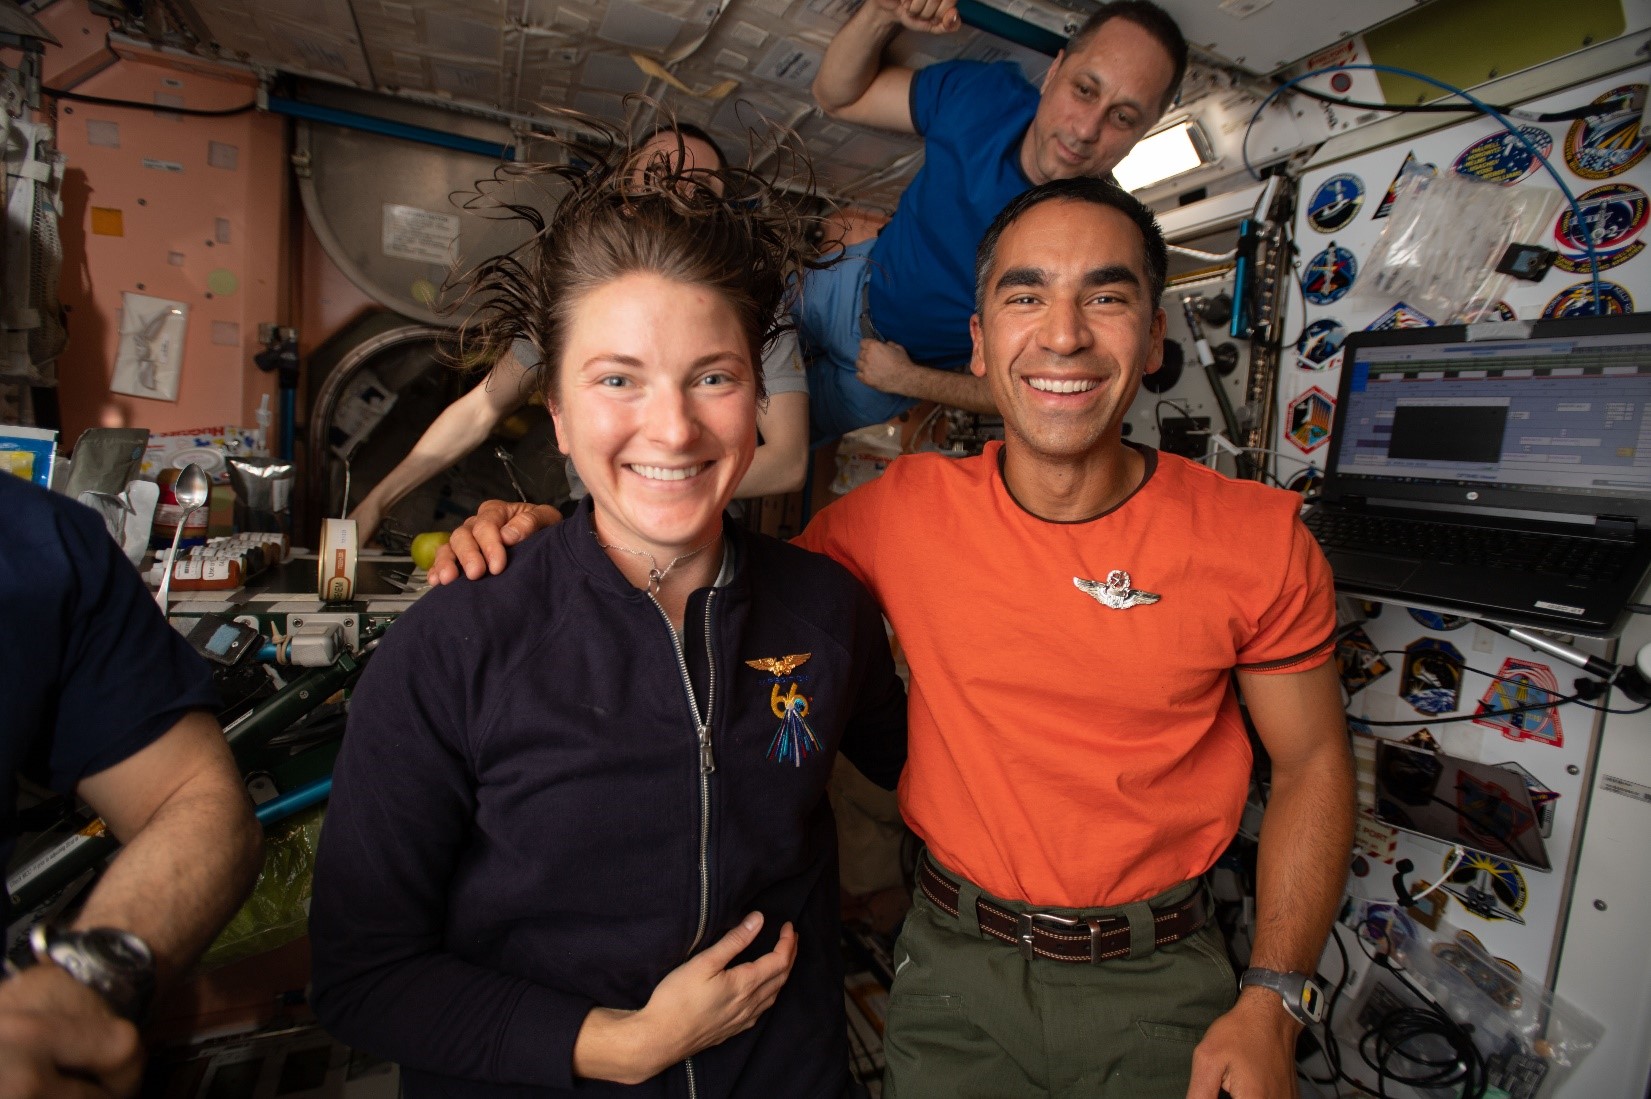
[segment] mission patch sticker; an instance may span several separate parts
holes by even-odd
[[[1517,658],[1507,658],[1475,712],[1474,723],[1501,730],[1504,736],[1513,740],[1531,740],[1557,747],[1563,746],[1563,733],[1555,700],[1562,698],[1556,677],[1549,666]]]
[[[1435,716],[1454,712],[1459,706],[1464,661],[1460,651],[1448,641],[1430,637],[1421,637],[1406,647],[1398,691],[1401,697],[1420,713]]]
[[[1357,277],[1358,263],[1353,253],[1332,241],[1308,263],[1301,282],[1303,295],[1310,304],[1327,305],[1339,300],[1347,294]]]
[[[1596,315],[1592,279],[1572,285],[1561,291],[1544,306],[1541,317],[1548,319],[1592,316]],[[1602,311],[1605,315],[1619,315],[1633,313],[1635,309],[1633,299],[1626,288],[1613,282],[1601,280],[1600,287]]]
[[[1361,179],[1355,175],[1344,173],[1330,177],[1319,186],[1309,201],[1306,215],[1309,224],[1317,231],[1327,233],[1342,229],[1353,220],[1362,206],[1366,190]]]
[[[1485,920],[1506,920],[1523,924],[1522,912],[1529,899],[1528,889],[1520,869],[1508,862],[1482,852],[1469,849],[1458,869],[1448,877],[1443,888],[1459,901],[1465,910]],[[1444,857],[1444,867],[1450,866],[1452,856],[1448,851]]]
[[[1335,407],[1333,397],[1315,385],[1298,397],[1290,406],[1287,436],[1302,452],[1311,452],[1326,442],[1331,430]]]
[[[1592,189],[1577,197],[1582,216],[1580,225],[1572,209],[1566,208],[1555,223],[1554,236],[1561,252],[1554,266],[1569,273],[1592,273],[1586,245],[1591,239],[1601,271],[1609,270],[1629,261],[1645,249],[1645,241],[1637,239],[1651,217],[1651,203],[1642,189],[1629,183],[1613,182]]]
[[[1308,324],[1295,344],[1298,367],[1305,370],[1322,371],[1335,366],[1347,334],[1345,327],[1338,320],[1322,318]]]
[[[1373,641],[1362,627],[1355,626],[1336,641],[1334,656],[1339,676],[1349,695],[1353,695],[1391,670],[1391,666],[1386,661]]]
[[[1366,327],[1366,331],[1381,331],[1435,326],[1436,321],[1401,300]]]
[[[1426,628],[1444,632],[1456,630],[1467,624],[1471,620],[1462,616],[1452,615],[1416,608],[1408,608],[1409,616]]]
[[[1457,174],[1486,182],[1509,185],[1519,182],[1535,171],[1539,163],[1536,153],[1546,158],[1553,148],[1553,137],[1546,130],[1534,125],[1519,126],[1518,135],[1507,131],[1500,131],[1482,138],[1469,145],[1456,159],[1452,167]]]
[[[1399,186],[1406,177],[1413,174],[1424,174],[1430,178],[1437,175],[1437,167],[1433,164],[1420,162],[1412,150],[1407,153],[1405,160],[1389,185],[1381,202],[1372,215],[1373,220],[1388,217],[1394,204]]]
[[[1598,180],[1613,177],[1639,164],[1645,157],[1651,146],[1640,126],[1642,110],[1633,106],[1635,99],[1646,94],[1646,84],[1630,84],[1613,89],[1595,99],[1593,103],[1609,108],[1598,115],[1575,122],[1567,132],[1563,147],[1564,160],[1571,171],[1583,179]]]

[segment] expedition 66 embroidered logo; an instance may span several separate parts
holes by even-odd
[[[812,657],[810,653],[747,660],[745,664],[757,670],[768,672],[771,677],[764,681],[771,686],[770,704],[773,714],[782,720],[765,756],[770,760],[781,763],[790,762],[797,767],[811,753],[820,749],[821,745],[806,720],[809,713],[810,697],[799,693],[798,685],[805,678],[792,674]]]

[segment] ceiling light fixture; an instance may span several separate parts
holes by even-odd
[[[1207,139],[1197,121],[1183,120],[1156,132],[1141,140],[1113,170],[1114,177],[1124,190],[1134,192],[1201,167],[1213,159]]]

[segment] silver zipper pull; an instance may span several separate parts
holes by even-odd
[[[715,771],[715,763],[709,727],[701,724],[697,731],[699,748],[701,770],[702,774],[709,774]]]

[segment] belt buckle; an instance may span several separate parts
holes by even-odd
[[[1090,939],[1090,964],[1101,964],[1101,934],[1116,929],[1112,926],[1121,921],[1116,917],[1069,918],[1045,912],[1027,912],[1018,914],[1016,924],[1016,937],[1019,950],[1023,958],[1031,961],[1035,956],[1032,936],[1037,922],[1044,921],[1066,928],[1087,927]]]

